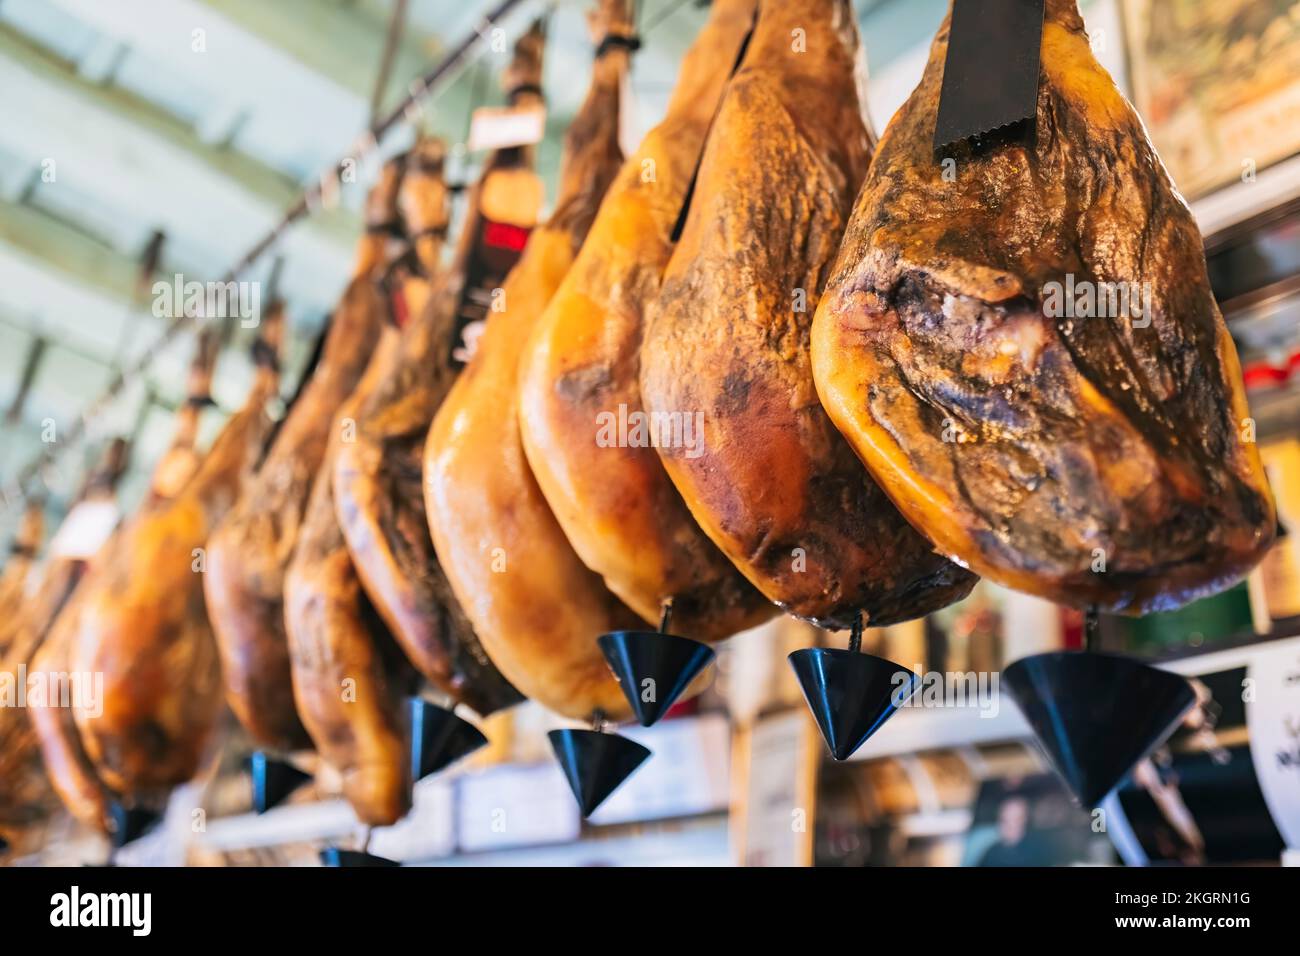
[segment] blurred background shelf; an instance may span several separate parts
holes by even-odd
[[[1014,704],[1003,696],[996,708],[984,711],[977,707],[959,707],[936,709],[904,709],[888,722],[878,734],[869,740],[853,755],[852,760],[868,760],[935,749],[967,747],[983,744],[1029,740],[1032,733]]]

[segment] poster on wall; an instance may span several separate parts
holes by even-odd
[[[1272,164],[1300,152],[1300,0],[1122,0],[1133,98],[1159,153],[1180,191],[1191,200],[1231,183],[1243,181]]]

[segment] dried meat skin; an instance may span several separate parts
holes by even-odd
[[[14,658],[27,661],[39,684],[51,688],[59,686],[59,675],[72,674],[71,654],[82,623],[82,609],[94,593],[96,576],[126,560],[121,554],[124,539],[121,529],[112,534],[89,563],[53,555],[47,563],[40,589],[24,611]],[[102,830],[107,828],[108,793],[83,741],[70,699],[33,704],[28,710],[29,720],[12,751],[6,742],[4,763],[23,762],[52,789],[72,815],[85,825]],[[166,507],[191,481],[203,457],[195,445],[202,411],[209,402],[210,387],[220,338],[209,328],[196,336],[197,349],[189,369],[186,401],[178,412],[172,442],[155,465],[147,495],[136,520],[144,521]],[[110,498],[127,464],[127,444],[120,440],[112,442],[82,492],[82,500]]]
[[[264,405],[279,392],[276,363],[262,359],[246,404],[229,419],[196,471],[173,500],[147,507],[117,534],[111,560],[99,560],[85,584],[86,592],[67,657],[72,671],[103,674],[102,714],[81,705],[73,710],[83,746],[103,784],[127,801],[153,802],[196,774],[220,714],[223,694],[218,653],[206,611],[202,581],[204,547],[213,529],[233,506],[263,449],[273,427]],[[278,308],[263,317],[260,334],[267,356],[277,354],[282,317]]]
[[[31,500],[25,509],[0,578],[0,660],[7,652],[12,639],[12,627],[19,617],[28,593],[29,583],[32,577],[36,553],[44,534],[44,503],[39,500]]]
[[[357,391],[339,412],[330,449],[312,490],[294,556],[285,579],[285,624],[290,654],[292,684],[297,710],[321,757],[340,772],[344,795],[361,821],[369,825],[390,825],[405,815],[410,806],[409,751],[404,711],[405,696],[412,688],[411,674],[363,591],[336,516],[332,485],[332,465],[348,419],[355,411],[354,404],[391,370],[400,340],[395,328],[384,331]]]
[[[487,243],[479,243],[484,205],[512,207],[516,225],[530,227],[536,223],[538,192],[528,149],[494,150],[468,198],[468,213],[453,264],[438,278],[425,305],[404,332],[399,355],[391,374],[357,404],[355,439],[340,446],[333,468],[335,509],[354,565],[369,598],[411,663],[437,689],[483,715],[517,704],[523,698],[493,664],[457,600],[434,551],[425,510],[423,483],[423,452],[430,425],[460,371],[452,352],[458,337],[462,294],[472,266]],[[539,105],[543,37],[537,25],[519,40],[506,75],[511,87],[520,89],[515,106]]]
[[[456,600],[435,555],[424,510],[422,471],[423,447],[432,418],[456,376],[450,358],[455,329],[455,292],[445,287],[432,296],[423,314],[405,331],[393,373],[357,406],[355,440],[341,445],[333,464],[334,498],[337,517],[365,590],[409,659],[435,686],[483,714],[517,703],[521,698],[490,662]]]
[[[658,450],[668,472],[700,526],[761,592],[788,612],[830,627],[848,626],[862,611],[877,625],[919,616],[961,597],[973,586],[973,576],[940,557],[903,519],[869,477],[823,411],[813,385],[808,346],[812,315],[870,158],[872,141],[859,106],[863,68],[850,4],[841,0],[802,0],[762,6],[748,50],[724,97],[703,156],[690,212],[651,313],[641,356],[641,388],[647,412],[703,412],[702,453],[666,446]],[[802,29],[806,53],[790,40]]]
[[[945,552],[998,583],[1067,604],[1136,614],[1174,608],[1233,583],[1260,559],[1275,535],[1274,509],[1254,444],[1241,441],[1248,414],[1235,351],[1210,290],[1198,229],[1146,137],[1141,121],[1094,58],[1074,1],[1050,0],[1044,26],[1036,134],[1032,145],[1005,143],[954,157],[956,176],[946,178],[930,147],[948,38],[947,22],[938,32],[922,82],[887,128],[814,324],[814,370],[821,399],[837,425],[904,514]],[[1079,290],[1069,310],[1060,301],[1065,288]]]
[[[46,701],[28,698],[28,708],[0,707],[0,835],[12,842],[23,837],[25,828],[48,815],[60,797],[78,819],[94,827],[103,827],[105,804],[101,786],[82,747],[68,706],[45,707]],[[10,631],[12,639],[0,663],[0,672],[18,673],[18,667],[26,667],[30,686],[60,686],[42,676],[49,673],[67,674],[67,637],[75,628],[77,595],[86,575],[86,562],[64,554],[48,554],[39,573],[39,585],[27,598]],[[113,502],[116,486],[128,464],[127,442],[116,438],[108,446],[77,497],[77,502]],[[181,421],[181,432],[188,433],[187,423]]]
[[[108,826],[108,794],[92,761],[86,751],[71,708],[64,702],[47,701],[44,705],[29,707],[31,726],[37,740],[43,768],[55,793],[75,819],[92,828],[105,831]],[[56,686],[53,676],[72,672],[70,660],[71,645],[81,621],[86,596],[78,590],[71,598],[31,662],[31,672],[47,686]]]
[[[547,505],[525,458],[518,427],[517,370],[526,337],[568,271],[622,158],[617,143],[619,87],[627,65],[627,51],[615,49],[596,62],[591,91],[567,132],[557,210],[549,221],[532,232],[521,258],[504,283],[506,310],[489,316],[477,350],[436,415],[425,446],[425,496],[430,529],[438,557],[459,600],[492,660],[520,692],[564,715],[584,720],[598,710],[615,719],[626,716],[628,707],[595,642],[598,633],[639,624],[638,620],[579,559]]]
[[[646,431],[623,442],[612,424],[642,416],[639,365],[646,309],[656,296],[673,247],[672,234],[687,196],[709,125],[754,16],[754,0],[718,0],[686,57],[665,117],[648,135],[612,184],[576,262],[529,337],[520,371],[521,430],[530,466],[554,514],[583,562],[603,577],[607,586],[646,621],[658,623],[665,600],[672,599],[674,624],[681,633],[700,640],[718,640],[759,623],[776,612],[701,531],[669,479]],[[677,440],[685,441],[694,417],[677,430]]]
[[[221,656],[227,703],[258,745],[282,752],[307,747],[312,743],[298,716],[294,703],[287,641],[284,630],[284,577],[300,532],[313,482],[324,460],[334,416],[360,380],[374,344],[388,322],[388,308],[379,282],[385,263],[382,249],[389,237],[371,233],[361,241],[356,274],[348,286],[327,331],[321,358],[278,430],[268,454],[232,512],[224,520],[207,544],[208,563],[204,581],[206,604]],[[368,202],[367,220],[391,221],[396,214],[402,171],[395,160],[386,167]]]

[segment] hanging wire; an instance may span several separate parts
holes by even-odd
[[[382,107],[382,102],[390,80],[393,66],[396,58],[396,52],[405,30],[408,0],[395,0],[387,32],[372,97],[369,117],[372,125],[377,118]]]

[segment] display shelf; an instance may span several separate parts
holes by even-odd
[[[904,708],[853,755],[852,760],[868,760],[932,750],[1030,739],[1030,729],[1013,703],[1004,696],[999,699],[997,707],[982,711],[980,707]]]
[[[1244,633],[1214,640],[1209,646],[1203,647],[1186,646],[1172,649],[1152,660],[1155,665],[1182,672],[1177,665],[1184,661],[1196,662],[1214,658],[1218,655],[1228,655],[1234,658],[1249,656],[1252,650],[1264,646],[1271,646],[1300,638],[1300,632],[1293,624],[1286,628],[1265,634],[1253,633]]]
[[[651,728],[626,728],[624,732],[650,747],[657,756],[627,782],[584,825],[559,767],[554,763],[503,764],[481,769],[460,768],[417,784],[414,805],[407,817],[392,827],[374,827],[370,844],[371,852],[407,863],[430,863],[451,858],[488,859],[587,842],[601,829],[617,836],[629,825],[641,827],[672,819],[668,827],[721,815],[725,819],[729,796],[728,770],[730,727],[724,714],[711,713],[664,722]],[[261,815],[246,813],[212,819],[192,840],[199,851],[230,852],[295,844],[362,841],[367,830],[342,798],[284,805]]]
[[[260,816],[251,813],[210,820],[205,833],[199,835],[196,841],[203,849],[222,851],[270,847],[293,842],[323,841],[352,836],[364,829],[345,800],[336,799],[278,807]]]
[[[1209,648],[1202,652],[1171,658],[1157,662],[1156,666],[1185,675],[1202,674],[1217,670],[1249,665],[1258,656],[1271,655],[1275,652],[1300,651],[1300,635],[1288,634],[1244,638],[1240,644],[1226,647],[1218,646]]]
[[[1257,172],[1254,182],[1237,182],[1209,194],[1191,203],[1191,208],[1201,232],[1207,239],[1222,231],[1275,208],[1300,195],[1300,156],[1294,156]]]
[[[517,847],[478,853],[460,853],[437,859],[415,861],[410,865],[438,867],[542,866],[553,867],[626,866],[702,866],[713,867],[734,865],[729,838],[727,814],[714,814],[651,827],[639,826],[619,826],[587,833],[577,840],[540,846]]]

